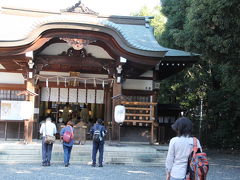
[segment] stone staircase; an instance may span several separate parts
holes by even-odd
[[[117,164],[137,166],[164,166],[165,161],[167,152],[167,146],[138,145],[134,144],[116,144],[106,142],[104,149],[104,164]],[[26,145],[20,142],[16,143],[2,142],[0,144],[0,163],[24,163],[28,162],[35,163],[41,163],[41,141]],[[82,164],[91,164],[91,156],[92,146],[91,142],[87,142],[86,144],[82,145],[74,145],[72,150],[71,157],[71,163]],[[63,151],[61,142],[56,142],[53,147],[52,159],[52,163],[63,163]]]

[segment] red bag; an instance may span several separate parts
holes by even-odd
[[[65,132],[63,135],[63,141],[67,143],[69,143],[73,138],[73,132],[72,127],[70,127],[71,131],[72,132],[66,131]]]

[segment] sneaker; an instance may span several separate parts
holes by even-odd
[[[103,165],[101,164],[99,164],[99,167],[103,167]]]
[[[68,164],[65,164],[65,167],[68,167]]]
[[[96,164],[92,164],[92,167],[96,167]]]
[[[42,163],[42,166],[46,166],[46,163]]]
[[[50,162],[49,162],[45,164],[47,165],[45,166],[50,166]]]

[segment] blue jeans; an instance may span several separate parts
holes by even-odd
[[[99,150],[99,165],[102,165],[103,161],[103,157],[104,145],[104,141],[102,141],[99,143],[97,143],[93,141],[92,157],[92,163],[95,164],[96,164],[96,155]]]
[[[63,145],[64,155],[64,164],[67,165],[69,164],[70,157],[72,148],[72,146],[67,146]]]
[[[50,163],[51,159],[52,150],[53,144],[48,144],[43,141],[45,141],[45,137],[43,137],[42,142],[42,162],[43,164]]]

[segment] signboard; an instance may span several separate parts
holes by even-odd
[[[31,102],[29,101],[12,101],[2,100],[1,103],[1,120],[22,120],[31,118],[31,117],[33,114],[33,109],[34,109]]]

